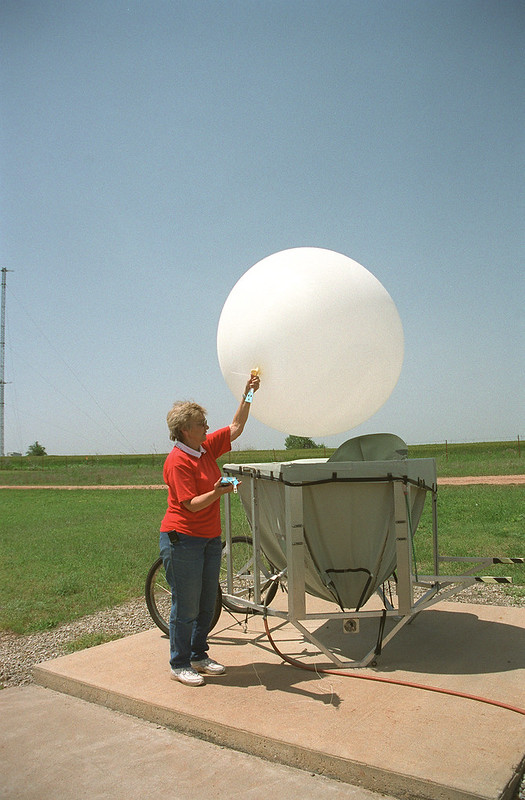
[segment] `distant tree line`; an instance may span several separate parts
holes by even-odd
[[[289,435],[285,441],[285,447],[287,450],[310,449],[314,449],[323,448],[325,444],[316,444],[311,438],[293,435]]]
[[[45,448],[36,440],[32,445],[30,445],[28,449],[26,454],[29,456],[43,456],[47,455]]]

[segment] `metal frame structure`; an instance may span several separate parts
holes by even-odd
[[[434,575],[419,575],[413,561],[413,534],[407,497],[410,490],[409,480],[390,475],[387,479],[393,495],[397,578],[397,605],[393,605],[381,587],[376,590],[383,603],[383,609],[308,613],[306,609],[305,566],[305,554],[303,486],[284,483],[285,502],[286,567],[275,579],[286,576],[287,584],[288,609],[284,611],[262,603],[259,582],[254,580],[253,600],[235,598],[235,602],[253,611],[279,618],[293,625],[310,642],[323,653],[338,667],[363,667],[376,662],[383,647],[408,623],[420,612],[478,582],[493,583],[512,583],[511,577],[499,578],[478,576],[470,574],[456,575],[440,575],[440,565],[445,562],[473,562],[471,572],[482,564],[505,563],[525,563],[525,558],[455,558],[438,555],[437,486],[417,486],[432,494],[432,532]],[[359,630],[358,619],[379,618],[381,634],[377,644],[359,660],[343,661],[302,624],[311,620],[340,619],[347,630]],[[229,464],[224,466],[224,472],[250,482],[251,522],[253,545],[253,575],[260,575],[261,557],[258,492],[258,481],[263,477],[254,465],[237,465]],[[227,559],[227,593],[231,593],[234,570],[231,553],[231,504],[229,495],[225,495],[225,531]],[[383,635],[383,629],[386,618],[391,618],[394,622],[392,629]],[[414,590],[417,586],[422,596],[416,599]],[[398,471],[402,474],[402,462]]]

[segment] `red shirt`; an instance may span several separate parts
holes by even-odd
[[[230,434],[230,426],[214,432],[206,437],[200,457],[184,452],[176,444],[166,458],[163,475],[168,488],[168,508],[161,524],[160,531],[174,531],[193,536],[209,538],[221,536],[220,498],[202,511],[192,512],[185,508],[182,503],[212,490],[221,473],[216,461],[218,457],[230,451],[231,447]]]

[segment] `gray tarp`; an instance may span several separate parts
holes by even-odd
[[[266,556],[279,571],[286,566],[285,484],[301,486],[302,494],[305,547],[306,592],[335,602],[345,609],[358,609],[396,569],[396,553],[394,517],[394,479],[406,480],[412,533],[416,531],[428,490],[436,489],[436,469],[434,459],[407,459],[376,461],[328,461],[324,459],[259,464],[225,465],[224,471],[239,478],[242,482],[238,489],[245,512],[251,525],[251,483],[255,479],[258,501],[261,547]]]

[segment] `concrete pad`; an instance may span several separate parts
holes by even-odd
[[[419,689],[338,675],[305,671],[282,663],[267,641],[260,616],[249,618],[246,628],[224,613],[211,638],[211,655],[229,667],[226,676],[207,679],[205,687],[186,687],[170,680],[167,638],[155,629],[45,663],[35,668],[35,680],[42,685],[232,748],[390,795],[433,800],[493,800],[511,797],[525,762],[525,714],[481,702]],[[421,614],[386,646],[376,669],[348,670],[349,675],[383,677],[477,695],[521,709],[525,708],[525,609],[451,603],[442,603]],[[316,634],[335,651],[350,659],[366,653],[377,637],[377,620],[365,619],[358,634],[342,634],[340,620],[315,623]],[[274,618],[269,621],[278,647],[288,656],[333,669],[293,627]]]
[[[167,797],[179,800],[232,800],[259,800],[269,794],[281,794],[289,800],[306,800],[315,796],[327,800],[390,800],[372,792],[225,748],[89,703],[78,698],[54,692],[38,686],[25,686],[0,691],[1,741],[0,797],[10,800],[143,800]]]

